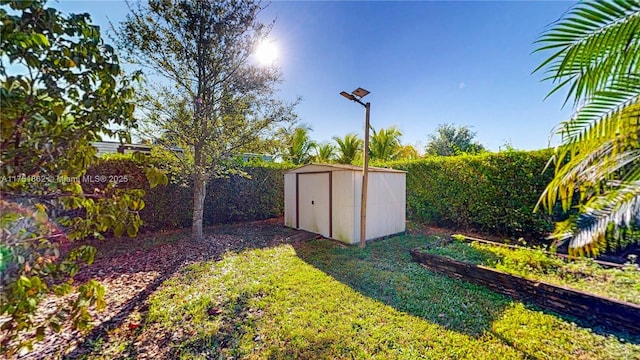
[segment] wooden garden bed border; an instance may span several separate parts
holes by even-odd
[[[425,252],[420,248],[410,249],[412,259],[428,269],[437,272],[442,273],[454,278],[485,286],[496,292],[508,295],[515,299],[534,303],[549,310],[574,316],[591,321],[609,328],[625,330],[631,334],[640,335],[640,305],[599,296],[589,293],[540,281],[527,279],[523,277],[506,273],[495,269]]]

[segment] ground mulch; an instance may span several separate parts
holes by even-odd
[[[141,326],[148,310],[147,300],[159,285],[181,268],[195,262],[220,259],[225,252],[256,248],[262,248],[311,239],[317,235],[284,227],[282,218],[254,222],[217,226],[205,229],[205,236],[202,242],[196,243],[189,240],[189,230],[143,235],[138,238],[115,238],[85,243],[99,248],[96,260],[91,266],[84,267],[74,278],[75,282],[80,283],[93,278],[105,285],[107,308],[102,312],[93,312],[93,330],[84,334],[71,329],[69,323],[58,333],[49,332],[43,341],[37,343],[33,350],[19,359],[81,358],[91,353],[98,343],[101,349],[109,349],[108,343],[119,344],[123,338],[134,345],[124,352],[133,357],[154,359],[168,357],[166,344],[172,335],[154,331],[154,327],[145,327],[143,332]],[[51,313],[61,299],[51,298],[43,300],[40,316]]]

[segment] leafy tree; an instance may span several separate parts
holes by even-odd
[[[95,248],[84,246],[75,248],[64,258],[60,257],[59,244],[89,236],[102,237],[101,233],[111,229],[119,236],[125,231],[134,237],[141,222],[137,211],[144,207],[142,190],[121,191],[112,184],[105,185],[101,179],[91,179],[102,183],[85,190],[82,182],[87,166],[96,161],[96,150],[89,142],[100,140],[99,133],[127,138],[127,133],[111,130],[112,126],[134,127],[131,79],[122,78],[118,59],[113,48],[101,40],[99,28],[93,25],[88,14],[63,15],[55,9],[47,7],[44,1],[1,1],[0,66],[0,165],[0,352],[11,355],[21,349],[28,349],[34,341],[42,339],[48,327],[58,332],[63,321],[71,320],[77,328],[86,329],[90,326],[89,306],[104,307],[104,288],[93,279],[76,287],[68,278],[77,272],[81,262],[92,263]],[[35,316],[40,300],[47,295],[67,295],[74,292],[75,296],[61,303],[55,311],[45,318]],[[20,335],[35,329],[35,337],[24,341],[19,340]],[[151,181],[162,182],[163,175],[150,171]]]
[[[421,157],[417,149],[412,145],[407,144],[409,145],[403,145],[398,149],[397,156],[398,159],[403,159],[410,160],[417,159]]]
[[[336,161],[341,164],[351,164],[362,150],[363,146],[363,140],[357,137],[357,135],[352,133],[344,136],[344,138],[334,137],[332,138],[338,145],[339,156]]]
[[[326,143],[324,144],[316,144],[315,148],[316,154],[314,157],[314,161],[320,163],[328,163],[332,162],[335,158],[336,149],[334,145],[330,143]]]
[[[397,159],[399,151],[401,147],[400,140],[402,134],[396,127],[391,127],[387,129],[381,129],[377,131],[373,128],[373,134],[371,137],[369,147],[370,154],[372,159],[376,159],[384,161]]]
[[[469,127],[461,126],[457,128],[452,124],[439,124],[435,134],[429,135],[429,140],[425,149],[427,155],[450,156],[458,155],[464,153],[470,153],[470,154],[483,152],[485,149],[482,145],[474,141],[476,134],[475,132],[471,131]]]
[[[285,161],[289,161],[297,165],[310,163],[313,157],[312,150],[316,148],[317,144],[309,136],[310,127],[306,126],[299,126],[294,128],[292,133],[288,134],[285,141],[285,150],[282,156]]]
[[[192,237],[195,242],[202,239],[203,214],[207,183],[211,178],[227,176],[235,171],[228,160],[261,136],[270,131],[275,123],[292,118],[292,105],[285,106],[273,99],[274,88],[281,76],[275,67],[257,67],[250,62],[250,56],[259,43],[265,39],[273,24],[262,24],[257,18],[262,6],[254,1],[180,1],[150,0],[148,6],[138,5],[121,25],[119,37],[131,61],[141,64],[170,83],[166,86],[153,86],[148,98],[150,103],[147,119],[155,123],[157,127],[171,133],[171,137],[185,150],[179,163],[192,180],[194,188],[194,203]]]
[[[548,96],[560,89],[568,89],[565,103],[573,99],[575,112],[570,119],[561,123],[557,132],[562,136],[562,143],[552,159],[555,163],[555,177],[548,185],[538,203],[551,211],[558,200],[564,209],[572,208],[577,201],[579,214],[556,226],[554,236],[558,239],[570,239],[570,250],[595,254],[606,241],[609,227],[616,229],[637,225],[640,218],[640,4],[636,1],[603,1],[597,0],[578,3],[540,37],[538,51],[552,50],[552,54],[535,70],[545,69],[547,78],[556,84]]]

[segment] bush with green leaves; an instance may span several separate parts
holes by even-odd
[[[376,166],[387,166],[407,171],[407,213],[410,220],[458,228],[464,228],[513,236],[542,236],[552,229],[554,219],[564,215],[559,211],[554,216],[532,212],[538,198],[553,173],[543,172],[550,151],[522,152],[509,152],[451,157],[429,157],[425,159],[382,163],[377,161]],[[246,163],[239,167],[236,173],[210,182],[207,192],[212,195],[205,203],[204,221],[206,225],[263,219],[282,215],[284,207],[284,172],[296,166],[288,163]],[[169,168],[169,175],[178,183],[152,189],[138,180],[144,178],[140,164],[128,156],[101,161],[87,172],[126,176],[130,181],[118,185],[140,187],[146,191],[144,208],[140,214],[145,223],[143,229],[154,230],[190,227],[193,191],[189,180]],[[152,157],[145,160],[161,167],[163,163]]]
[[[62,321],[71,321],[77,328],[84,329],[90,326],[89,307],[104,308],[104,289],[94,280],[78,285],[69,280],[77,271],[81,262],[91,263],[95,253],[94,248],[68,246],[68,253],[63,257],[59,247],[71,241],[91,236],[96,237],[111,229],[135,234],[140,223],[139,212],[143,192],[136,189],[123,190],[111,185],[86,191],[82,184],[87,166],[96,161],[96,151],[90,143],[101,139],[99,133],[127,138],[125,132],[112,130],[113,125],[128,129],[135,126],[132,82],[137,78],[123,77],[114,48],[103,42],[98,27],[93,25],[88,14],[64,14],[47,6],[45,1],[14,1],[0,0],[0,56],[3,62],[0,71],[0,256],[0,352],[12,356],[43,337],[47,328],[59,331]],[[35,315],[43,298],[58,295],[68,300],[44,318]],[[149,169],[151,182],[164,181],[164,175]]]
[[[204,224],[209,226],[216,224],[266,219],[281,216],[284,211],[284,173],[295,166],[288,163],[271,163],[255,161],[246,163],[241,162],[235,163],[236,171],[226,176],[212,179],[208,184],[207,191],[209,195],[205,201]],[[143,222],[142,229],[149,231],[190,227],[192,218],[193,190],[192,182],[186,174],[179,173],[175,168],[165,167],[173,181],[165,186],[151,188],[146,180],[143,166],[150,164],[160,167],[167,166],[166,160],[154,156],[135,159],[128,154],[118,156],[109,156],[88,169],[87,174],[103,174],[126,180],[118,184],[121,189],[136,188],[145,190],[144,205],[139,214]]]
[[[230,222],[258,220],[281,216],[284,212],[284,173],[293,167],[289,163],[277,164],[273,163],[253,164],[248,163],[241,168],[247,175],[233,174],[226,178],[214,179],[210,184],[208,190],[212,196],[205,203],[205,224],[229,223]]]
[[[407,214],[409,219],[422,222],[455,228],[471,229],[511,236],[542,236],[552,229],[554,217],[563,216],[559,212],[554,215],[533,213],[538,197],[552,177],[552,173],[543,171],[551,153],[547,151],[525,152],[520,151],[498,153],[487,153],[476,155],[464,155],[453,157],[429,157],[419,160],[391,162],[384,165],[407,171]]]
[[[89,328],[91,318],[88,311],[89,306],[94,306],[98,309],[104,308],[104,288],[92,279],[75,289],[71,278],[78,270],[81,263],[91,263],[95,255],[95,247],[83,246],[72,249],[65,259],[60,260],[59,244],[70,241],[55,223],[51,222],[43,209],[34,210],[0,199],[0,223],[2,243],[0,247],[0,282],[2,290],[0,313],[6,317],[1,324],[3,332],[1,350],[9,355],[21,349],[29,349],[34,342],[43,339],[47,327],[59,332],[63,321],[72,320],[75,327],[82,330]],[[41,299],[45,294],[68,295],[75,290],[76,295],[57,305],[55,311],[50,311],[44,319],[36,319],[35,314]],[[17,341],[19,334],[30,331],[35,327],[35,336],[23,341]]]

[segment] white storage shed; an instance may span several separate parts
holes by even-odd
[[[360,223],[362,180],[362,168],[350,165],[324,164],[311,164],[289,171],[285,175],[285,225],[293,228],[305,230],[351,244],[357,244],[360,240]],[[370,240],[390,235],[404,232],[406,228],[406,172],[392,169],[369,167],[366,218],[366,239]]]

